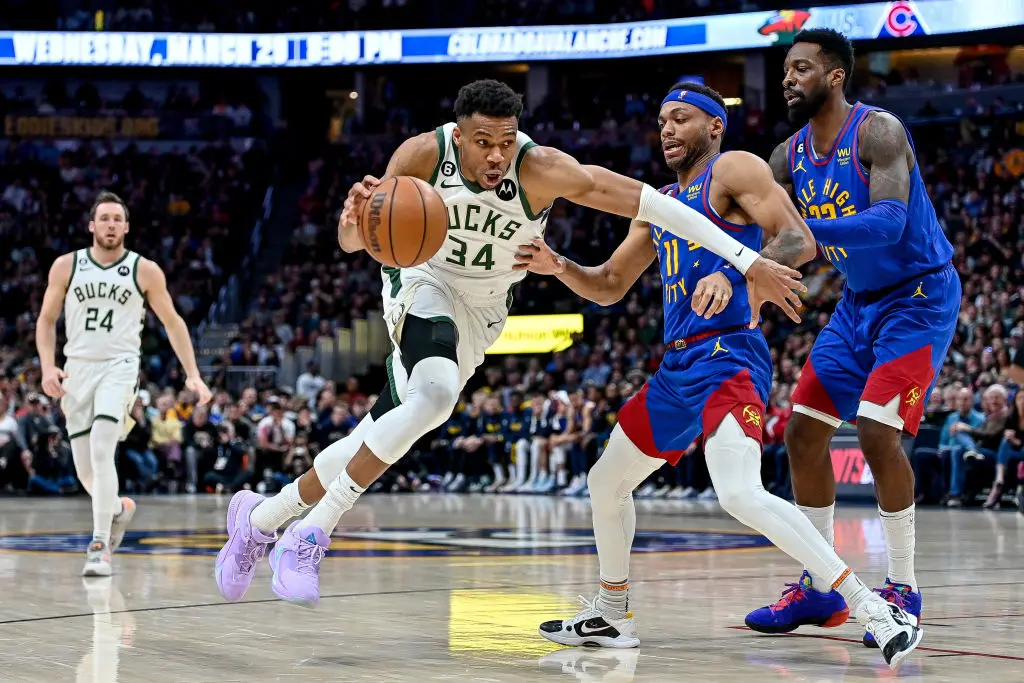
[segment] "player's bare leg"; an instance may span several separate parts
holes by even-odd
[[[914,566],[916,547],[914,492],[915,480],[910,462],[902,447],[902,420],[894,413],[902,397],[898,395],[891,406],[883,406],[862,402],[857,421],[859,443],[873,475],[881,522],[886,541],[888,568],[886,582],[879,592],[885,599],[904,609],[913,617],[919,620],[922,608],[922,599],[916,579]],[[869,647],[877,647],[876,642],[870,633],[866,633],[862,642]],[[868,412],[889,424],[865,416],[863,412]]]

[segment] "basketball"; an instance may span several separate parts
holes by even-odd
[[[413,267],[426,261],[439,250],[446,237],[448,226],[447,211],[443,200],[430,184],[418,178],[406,176],[399,176],[386,180],[374,189],[364,204],[359,223],[363,241],[369,254],[383,265],[402,268]]]

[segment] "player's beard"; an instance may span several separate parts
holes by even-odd
[[[96,246],[102,250],[114,252],[122,248],[125,238],[123,235],[112,238],[102,237],[97,237],[94,241]]]
[[[710,134],[707,129],[702,127],[699,133],[699,137],[693,143],[685,145],[686,150],[685,154],[672,161],[665,161],[668,168],[676,173],[684,173],[694,166],[700,159],[706,156],[712,145],[712,140]]]
[[[829,92],[827,86],[823,85],[809,91],[805,91],[800,98],[794,101],[794,103],[788,106],[788,116],[791,122],[800,124],[805,123],[815,116],[822,108],[828,99]]]

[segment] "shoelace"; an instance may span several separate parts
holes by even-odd
[[[880,605],[875,606],[868,612],[869,619],[865,625],[867,631],[871,633],[880,646],[882,646],[894,637],[901,627],[894,617],[893,611],[898,609],[895,605],[890,603],[884,606]],[[877,613],[873,610],[878,610]]]
[[[907,604],[907,601],[904,596],[904,593],[896,588],[893,584],[887,584],[885,587],[875,590],[886,602],[894,604],[901,609],[905,608]]]
[[[265,554],[267,546],[250,538],[246,542],[243,552],[243,557],[239,565],[239,570],[244,573],[248,573]]]
[[[780,610],[786,607],[792,603],[803,599],[806,593],[805,589],[802,588],[800,583],[786,583],[786,590],[784,590],[779,600],[769,608],[774,612]]]
[[[310,543],[307,541],[302,541],[298,544],[297,553],[297,561],[296,570],[300,573],[315,577],[318,572],[318,567],[325,554],[325,549],[317,544]]]

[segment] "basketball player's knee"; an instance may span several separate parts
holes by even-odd
[[[414,400],[416,405],[417,420],[421,421],[431,429],[438,427],[450,417],[457,404],[459,396],[459,384],[456,366],[456,373],[454,378],[450,373],[432,376],[429,380],[422,383],[417,383]]]
[[[891,459],[904,457],[901,441],[901,431],[891,426],[866,418],[860,417],[857,421],[858,440],[865,457],[872,469],[878,470],[874,463],[883,464]]]
[[[791,467],[797,469],[818,464],[822,461],[827,461],[829,457],[828,445],[830,438],[823,443],[815,434],[808,432],[806,420],[811,420],[815,418],[804,417],[798,414],[794,414],[785,429],[784,440]]]
[[[617,475],[616,468],[612,467],[611,459],[602,456],[591,469],[587,476],[587,483],[592,506],[599,507],[603,504],[610,504],[614,501],[621,479],[621,474]]]

